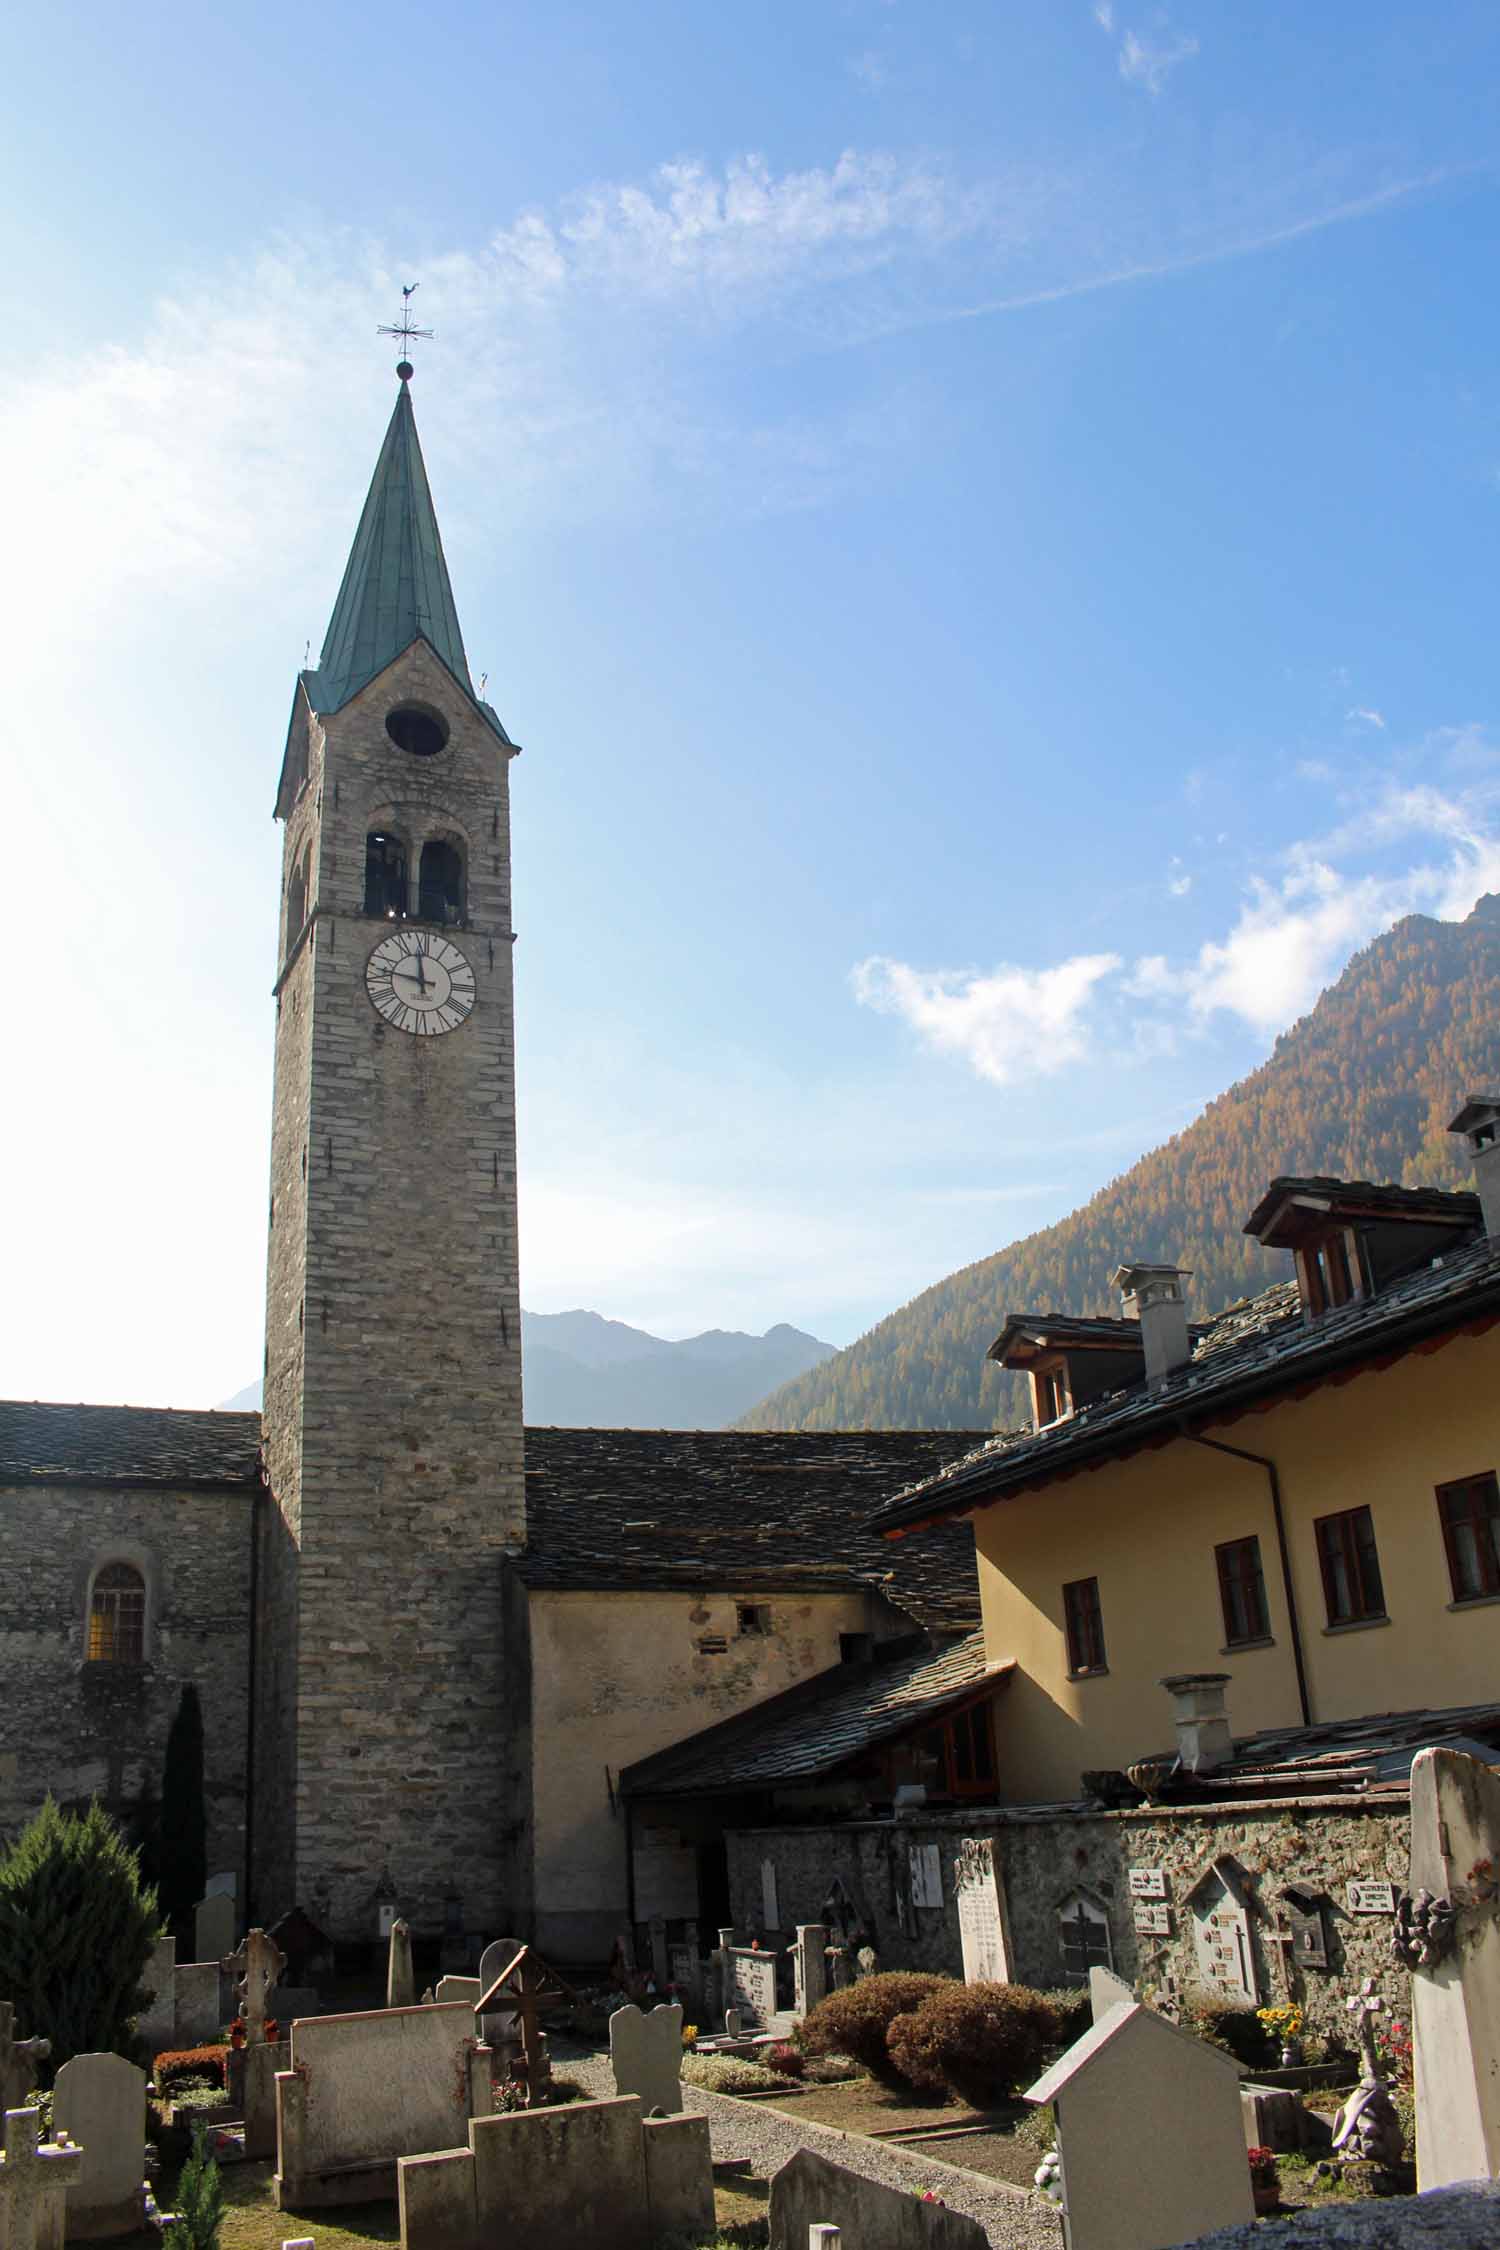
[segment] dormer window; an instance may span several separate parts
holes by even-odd
[[[1137,1321],[1056,1314],[1012,1314],[987,1356],[1009,1370],[1029,1376],[1034,1429],[1041,1430],[1066,1419],[1090,1403],[1141,1379],[1144,1368],[1141,1333]]]
[[[1358,1238],[1352,1228],[1326,1234],[1303,1243],[1295,1254],[1303,1307],[1312,1318],[1365,1294],[1361,1273]]]
[[[1384,1289],[1388,1284],[1467,1243],[1482,1227],[1479,1200],[1471,1194],[1424,1188],[1411,1188],[1321,1177],[1281,1177],[1273,1181],[1243,1229],[1266,1248],[1293,1252],[1304,1313],[1310,1320]]]
[[[1063,1363],[1060,1359],[1053,1367],[1032,1369],[1031,1378],[1035,1426],[1039,1429],[1063,1420],[1071,1411]]]

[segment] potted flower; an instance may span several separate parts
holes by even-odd
[[[228,2041],[232,2050],[242,2050],[246,2043],[246,2026],[242,2017],[236,2017],[228,2027]]]
[[[1303,2025],[1303,2011],[1296,2002],[1267,2006],[1256,2011],[1257,2019],[1270,2037],[1280,2045],[1280,2066],[1290,2068],[1301,2066],[1305,2058],[1300,2036]]]
[[[1248,2152],[1254,2206],[1257,2216],[1274,2211],[1279,2205],[1279,2179],[1274,2151],[1264,2147],[1252,2147]]]

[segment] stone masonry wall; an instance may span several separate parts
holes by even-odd
[[[1188,1893],[1216,1859],[1232,1857],[1246,1873],[1261,2004],[1296,1997],[1313,2032],[1348,2038],[1345,1998],[1367,1974],[1384,1978],[1389,1994],[1399,1989],[1390,1953],[1391,1919],[1347,1912],[1346,1887],[1351,1878],[1405,1882],[1409,1804],[1402,1796],[1371,1801],[1327,1800],[1259,1808],[1209,1808],[1188,1813],[992,1809],[911,1820],[739,1831],[728,1837],[731,1895],[737,1930],[753,1934],[761,1917],[762,1861],[774,1862],[783,1926],[817,1921],[832,1878],[839,1875],[874,1929],[881,1965],[963,1973],[953,1872],[961,1838],[995,1834],[1006,1900],[1014,1980],[1045,1988],[1065,1981],[1058,1908],[1080,1891],[1107,1914],[1116,1971],[1143,1991],[1184,1992],[1199,1985]],[[1281,1915],[1281,1890],[1290,1882],[1327,1896],[1329,1969],[1287,1969],[1271,1934]],[[1172,1929],[1165,1939],[1137,1933],[1128,1879],[1131,1867],[1163,1869]],[[912,1906],[909,1855],[914,1846],[938,1845],[943,1885],[943,1908]]]
[[[418,1929],[438,1929],[452,1893],[470,1930],[528,1927],[526,1713],[509,1711],[501,1562],[524,1538],[507,750],[420,642],[339,712],[310,727],[308,781],[287,822],[286,876],[311,852],[311,923],[280,980],[273,1134],[274,1213],[268,1272],[267,1447],[275,1510],[267,1529],[262,1677],[266,1743],[257,1761],[257,1910],[269,1918],[297,1899],[335,1937],[374,1934],[373,1892],[386,1875]],[[415,1037],[383,1024],[365,992],[366,959],[396,925],[363,916],[365,837],[372,828],[402,833],[415,860],[425,837],[456,839],[468,865],[466,926],[447,932],[474,967],[478,999],[469,1021],[444,1036]],[[440,710],[452,730],[445,749],[426,759],[401,752],[384,731],[387,712],[409,701]]]
[[[195,1683],[203,1709],[209,1870],[243,1872],[251,1500],[242,1492],[20,1486],[0,1488],[0,1834],[12,1837],[50,1792],[63,1804],[84,1804],[94,1793],[130,1828],[145,1801],[159,1802],[166,1739],[184,1684]],[[146,1661],[139,1668],[86,1662],[87,1614],[93,1572],[106,1561],[127,1561],[141,1572],[147,1587]]]

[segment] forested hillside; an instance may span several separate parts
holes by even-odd
[[[937,1283],[842,1352],[775,1392],[743,1419],[745,1428],[1009,1427],[1025,1417],[1021,1382],[988,1364],[983,1355],[1010,1311],[1118,1312],[1106,1284],[1109,1271],[1124,1259],[1170,1260],[1190,1268],[1189,1314],[1200,1317],[1286,1273],[1286,1259],[1262,1252],[1240,1229],[1264,1188],[1277,1173],[1319,1173],[1404,1183],[1467,1184],[1467,1167],[1443,1128],[1471,1089],[1500,1084],[1500,897],[1490,896],[1461,924],[1410,916],[1356,957],[1308,1015],[1282,1036],[1265,1065],[1217,1099],[1184,1132],[1149,1154],[1070,1216]]]

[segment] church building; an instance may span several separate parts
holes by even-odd
[[[297,678],[274,808],[285,834],[274,977],[276,1024],[263,1414],[26,1404],[0,1405],[0,1834],[12,1834],[49,1791],[69,1803],[97,1793],[138,1833],[149,1833],[171,1718],[189,1684],[204,1707],[211,1870],[235,1874],[246,1911],[268,1924],[298,1904],[336,1941],[370,1937],[393,1902],[421,1933],[534,1934],[561,1959],[599,1959],[627,1915],[722,1916],[728,1897],[722,1837],[687,1820],[635,1831],[617,1786],[620,1769],[821,1674],[905,1664],[910,1723],[972,1691],[984,1675],[972,1541],[958,1524],[894,1555],[867,1525],[890,1494],[942,1471],[975,1442],[961,1433],[706,1433],[524,1430],[518,1271],[509,773],[519,748],[471,680],[402,361],[399,390],[317,665]]]

